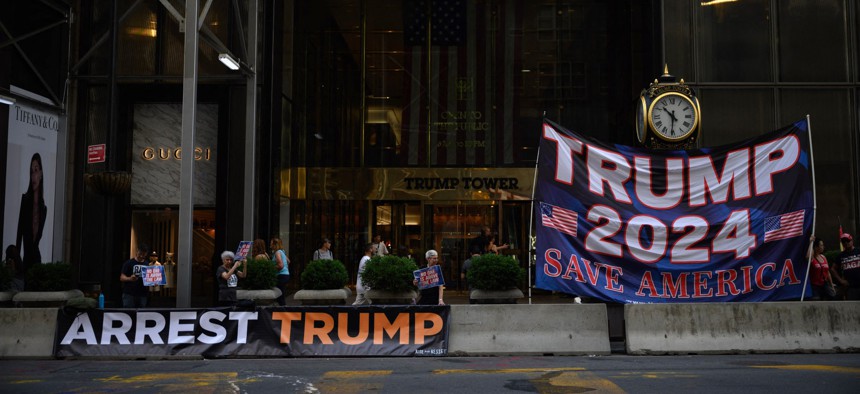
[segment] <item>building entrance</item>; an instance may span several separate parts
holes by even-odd
[[[498,219],[499,205],[494,202],[465,202],[425,204],[424,226],[426,230],[424,234],[426,249],[435,248],[439,253],[440,263],[443,268],[447,289],[466,290],[466,283],[460,278],[460,274],[463,262],[469,257],[469,247],[470,241],[480,235],[482,227],[488,226],[494,234],[498,229]]]
[[[158,260],[164,267],[167,285],[150,288],[150,305],[158,307],[171,307],[176,305],[177,266],[192,263],[192,271],[191,307],[209,307],[215,305],[215,293],[214,270],[220,262],[220,257],[216,257],[214,246],[215,232],[215,211],[211,209],[198,209],[193,212],[192,262],[177,261],[176,254],[178,247],[178,209],[174,207],[135,209],[132,214],[131,249],[135,250],[140,243],[147,243],[157,254]]]

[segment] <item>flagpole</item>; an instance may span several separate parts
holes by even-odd
[[[534,201],[535,191],[537,187],[537,177],[540,153],[540,138],[537,151],[535,169],[533,178],[529,222],[529,231],[528,244],[529,256],[528,279],[529,283],[528,292],[528,296],[529,304],[532,304],[532,290],[533,286],[532,277],[532,269],[535,265],[536,259],[535,250],[532,241],[534,210]],[[545,127],[546,119],[546,111],[543,111],[541,129],[540,133],[543,134],[543,128]]]
[[[817,207],[814,165],[814,161],[813,148],[812,144],[810,115],[806,114],[809,143],[810,165],[812,177],[813,207],[812,235],[814,235],[815,231]],[[800,301],[803,302],[805,295],[805,291],[811,268],[811,264],[813,252],[811,249],[806,249],[808,250],[806,275],[805,276],[802,289],[802,293]],[[814,241],[814,238],[810,240],[810,246],[811,248]]]

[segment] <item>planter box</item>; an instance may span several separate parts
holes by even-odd
[[[470,301],[476,304],[516,304],[518,299],[524,298],[522,291],[517,288],[505,290],[483,290],[475,289],[470,292]]]
[[[0,292],[0,306],[6,307],[11,306],[12,306],[12,299],[16,293],[17,292],[9,290],[11,291],[4,291]]]
[[[306,289],[300,290],[294,294],[293,298],[301,302],[302,305],[345,305],[349,297],[352,296],[352,292],[346,288],[340,289],[316,290],[308,290]]]
[[[30,307],[55,307],[64,306],[69,299],[85,296],[82,291],[75,289],[66,291],[25,291],[16,293],[12,299],[14,305],[19,307],[23,306]]]
[[[249,290],[237,289],[237,300],[253,300],[257,306],[268,306],[277,305],[276,299],[281,295],[281,290],[277,288],[270,288],[272,289],[256,290]]]
[[[399,305],[412,304],[414,300],[416,300],[418,296],[417,292],[412,290],[404,292],[394,292],[370,289],[366,292],[365,296],[372,301],[372,303],[376,305],[381,304],[390,304]]]

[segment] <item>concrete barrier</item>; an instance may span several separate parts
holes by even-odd
[[[550,354],[555,355],[610,354],[610,349],[606,307],[602,304],[546,304],[536,305],[519,304],[515,305],[451,305],[449,340],[449,355],[535,355]]]
[[[691,354],[774,353],[818,352],[860,352],[860,302],[852,301],[833,302],[712,303],[692,304],[625,304],[626,346],[627,354]]]
[[[48,358],[53,356],[53,348],[57,316],[57,308],[1,308],[0,313],[0,327],[2,331],[0,338],[0,358]]]

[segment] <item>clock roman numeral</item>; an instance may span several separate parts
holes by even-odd
[[[691,124],[687,122],[683,122],[683,124],[685,127],[689,127],[690,125]]]
[[[662,121],[659,121],[654,124],[659,128],[660,127],[662,127]],[[664,129],[665,131],[665,128]]]

